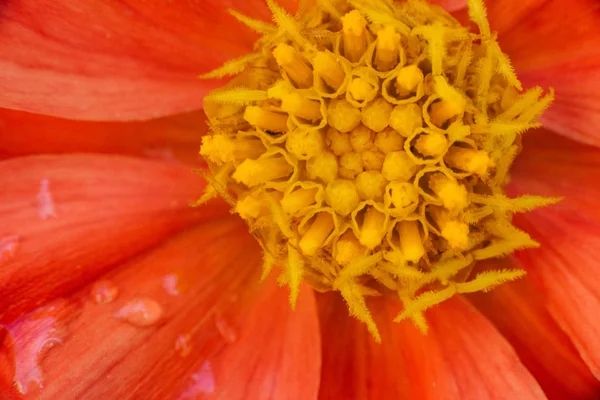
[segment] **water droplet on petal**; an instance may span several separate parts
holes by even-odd
[[[201,366],[196,373],[192,374],[190,382],[183,393],[179,396],[178,400],[197,399],[199,395],[206,394],[212,394],[215,390],[215,379],[211,363],[207,359]]]
[[[220,315],[218,313],[215,317],[215,324],[218,331],[225,341],[229,343],[234,343],[237,339],[237,333],[229,322],[224,318]]]
[[[162,318],[164,311],[161,305],[154,300],[143,297],[139,297],[128,302],[112,315],[116,318],[125,321],[135,326],[142,327],[146,327],[154,325]]]
[[[0,263],[7,261],[11,258],[14,257],[19,246],[19,242],[20,238],[16,235],[10,235],[8,236],[0,237]]]
[[[21,394],[28,394],[44,388],[43,372],[40,366],[41,362],[50,349],[63,343],[68,333],[68,324],[76,315],[74,307],[64,300],[59,300],[50,305],[38,309],[17,319],[9,325],[3,326],[9,334],[4,340],[14,342],[8,345],[8,349],[14,351],[16,366],[14,380],[15,387]]]
[[[112,302],[118,295],[118,289],[116,285],[111,282],[104,279],[97,281],[93,284],[90,292],[90,296],[93,301],[97,304],[106,304]]]
[[[169,295],[176,296],[180,295],[180,291],[178,287],[179,280],[177,275],[175,274],[168,274],[163,277],[162,281],[162,285],[165,290]]]
[[[189,334],[181,334],[177,336],[175,343],[175,349],[178,354],[182,357],[186,357],[191,351],[191,338]]]
[[[40,189],[37,195],[38,213],[41,219],[45,220],[50,217],[57,217],[54,202],[52,196],[50,192],[50,181],[47,179],[42,179],[40,183]]]

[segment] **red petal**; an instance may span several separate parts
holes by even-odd
[[[551,207],[539,210],[538,214],[543,215],[549,212],[557,213],[576,222],[593,222],[600,227],[600,209],[597,205],[600,201],[600,186],[594,183],[600,181],[600,150],[594,147],[580,144],[542,129],[526,133],[523,140],[523,152],[517,159],[512,170],[513,179],[509,188],[510,194],[515,195],[521,193],[566,197],[562,201]]]
[[[64,341],[52,348],[38,364],[45,387],[35,399],[97,399],[108,398],[131,399],[194,399],[207,397],[226,400],[245,399],[315,399],[318,388],[320,361],[319,333],[316,306],[310,289],[304,288],[294,313],[289,307],[288,292],[271,282],[259,283],[260,250],[244,224],[235,217],[211,222],[178,236],[104,277],[119,289],[116,301],[106,304],[95,304],[88,288],[80,291],[68,300],[80,310],[68,326]],[[131,313],[133,324],[116,318],[131,301],[143,301],[153,318],[142,318]],[[37,384],[29,380],[28,391],[35,396]],[[28,361],[16,354],[17,366]]]
[[[228,59],[251,51],[253,43],[257,36],[244,27],[225,11],[230,7],[252,16],[269,19],[268,9],[264,1],[231,0],[227,2],[178,0],[153,2],[138,0],[96,0],[83,2],[76,0],[13,0],[3,5],[0,17],[0,69],[1,107],[87,120],[122,120],[147,119],[201,108],[203,95],[218,82],[201,82],[196,76],[218,66]],[[285,5],[292,6],[293,1],[286,1]]]
[[[123,154],[190,163],[198,163],[199,159],[198,153],[202,136],[207,130],[206,118],[203,111],[143,122],[87,122],[70,120],[4,109],[0,109],[0,158],[34,154],[87,152]]]
[[[391,322],[399,310],[388,300],[374,302],[376,313],[375,317],[382,335],[383,344],[378,345],[369,337],[364,326],[346,316],[346,306],[333,295],[319,298],[323,350],[323,363],[320,394],[322,399],[352,398],[369,399],[393,398],[402,399],[542,399],[546,397],[505,340],[483,316],[462,299],[455,298],[427,312],[429,331],[427,335],[421,334],[410,322],[396,323]]]
[[[600,147],[600,134],[595,127],[600,126],[600,54],[594,65],[563,65],[525,72],[519,74],[524,84],[531,86],[553,87],[556,91],[556,100],[543,116],[541,120],[546,127],[572,139]],[[597,38],[600,42],[600,33]]]
[[[528,279],[524,279],[500,286],[489,293],[479,293],[468,296],[474,305],[486,316],[509,341],[516,351],[523,363],[541,385],[549,399],[590,399],[598,397],[600,393],[600,383],[596,380],[580,357],[569,338],[559,327],[544,307],[540,293],[533,288]],[[494,260],[487,264],[494,269],[515,268],[513,263]]]
[[[556,205],[519,216],[517,222],[537,240],[541,243],[541,249],[517,253],[517,259],[543,293],[546,306],[554,318],[569,336],[595,376],[600,378],[600,318],[600,275],[597,261],[600,256],[600,213],[597,208],[600,201],[600,189],[597,184],[600,170],[600,149],[576,144],[541,132],[524,143],[524,152],[519,158],[513,179],[513,191],[529,191],[549,195],[564,195],[565,199]]]
[[[199,162],[198,152],[202,135],[206,130],[206,117],[202,111],[144,122],[87,122],[70,120],[4,109],[0,109],[0,123],[4,129],[0,133],[0,158],[31,154],[87,152],[125,154],[160,159],[171,162],[178,161],[193,164]]]
[[[442,7],[447,11],[449,12],[453,12],[458,11],[465,8],[466,6],[466,0],[432,0],[431,2],[432,4],[436,4]]]
[[[579,0],[570,2],[567,9],[563,0],[548,0],[539,5],[521,18],[517,15],[510,27],[499,36],[503,50],[510,56],[517,71],[526,86],[540,85],[546,87],[554,87],[556,91],[556,101],[544,116],[543,121],[547,127],[574,139],[600,146],[600,135],[595,127],[600,124],[600,48],[597,44],[600,40],[600,3],[596,0]],[[508,13],[514,13],[514,7],[509,7]],[[527,4],[531,2],[521,2]]]
[[[600,256],[600,227],[589,225],[563,218],[556,213],[546,212],[520,218],[519,225],[541,243],[542,248],[536,251],[525,251],[516,256],[521,267],[526,270],[543,293],[548,310],[571,339],[579,351],[582,357],[596,377],[600,379],[600,319],[600,277],[597,266],[597,261]]]
[[[523,2],[517,9],[526,9],[512,16],[512,21],[506,23],[505,27],[495,28],[500,30],[504,49],[513,57],[514,64],[522,72],[542,70],[548,67],[561,65],[584,66],[598,65],[600,54],[597,44],[600,37],[600,28],[597,23],[600,13],[600,4],[594,0],[577,0],[570,3],[567,11],[563,0],[536,0]],[[517,1],[509,1],[504,10],[508,18]]]
[[[73,155],[69,156],[43,156],[16,158],[0,162],[0,266],[0,320],[6,321],[48,299],[59,297],[96,278],[115,263],[124,260],[180,230],[198,222],[226,214],[226,210],[221,203],[196,209],[190,208],[189,203],[198,198],[204,187],[203,181],[187,168],[157,162],[114,156]]]

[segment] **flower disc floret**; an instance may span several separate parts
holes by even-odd
[[[245,221],[265,251],[263,277],[279,268],[279,281],[290,285],[293,306],[303,280],[319,291],[336,290],[345,298],[351,314],[366,323],[376,340],[380,338],[364,297],[383,294],[397,297],[405,307],[396,320],[411,319],[425,331],[423,311],[456,294],[489,289],[524,275],[518,270],[471,272],[475,261],[505,255],[519,249],[538,246],[529,236],[511,225],[511,214],[551,203],[557,200],[532,196],[510,199],[503,195],[509,168],[520,149],[520,137],[527,129],[538,126],[537,119],[554,98],[551,90],[544,96],[540,88],[523,91],[506,55],[502,53],[489,28],[481,0],[470,1],[470,18],[479,26],[479,33],[471,32],[440,8],[417,0],[406,2],[320,0],[319,6],[295,18],[268,0],[276,27],[243,17],[241,21],[263,33],[253,54],[231,61],[207,77],[236,76],[225,86],[204,98],[211,132],[203,138],[201,153],[209,163],[211,187],[201,201],[221,194]]]

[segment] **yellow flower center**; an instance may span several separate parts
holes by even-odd
[[[338,290],[347,302],[351,314],[364,322],[377,341],[380,336],[365,302],[365,296],[394,295],[404,306],[396,321],[410,318],[423,331],[427,330],[423,311],[456,294],[485,290],[524,275],[520,269],[471,273],[476,261],[500,256],[538,244],[511,224],[511,214],[557,201],[533,196],[510,199],[502,195],[511,163],[520,151],[520,134],[537,125],[536,120],[553,99],[552,90],[544,97],[540,88],[523,91],[506,55],[502,53],[489,27],[481,0],[469,1],[471,19],[479,26],[479,33],[471,33],[442,9],[419,0],[400,3],[385,0],[353,1],[319,0],[316,6],[294,19],[271,0],[267,0],[277,27],[231,12],[241,21],[263,34],[254,53],[234,60],[203,77],[236,76],[229,84],[204,98],[211,131],[203,140],[201,151],[212,172],[206,176],[211,185],[199,204],[220,193],[246,222],[264,250],[263,277],[278,268],[280,282],[290,286],[293,307],[303,280],[319,291]]]

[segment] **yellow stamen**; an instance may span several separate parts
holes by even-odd
[[[316,188],[303,188],[301,187],[296,190],[288,193],[286,192],[283,197],[281,201],[281,206],[284,212],[291,215],[297,214],[300,211],[311,205],[315,203],[315,196],[319,190]]]
[[[398,63],[398,51],[400,44],[401,37],[392,26],[387,26],[378,32],[378,38],[376,46],[374,65],[380,71],[388,71],[394,68]]]
[[[320,51],[315,56],[312,63],[314,69],[321,78],[334,90],[338,90],[345,80],[345,74],[335,55],[329,52],[324,51]]]
[[[367,206],[363,218],[362,226],[360,227],[359,242],[368,248],[373,249],[379,245],[385,235],[387,228],[385,225],[386,215],[371,206]]]
[[[441,126],[447,121],[451,118],[456,116],[465,111],[463,107],[459,107],[454,103],[448,101],[442,100],[443,101],[436,102],[432,104],[429,112],[432,122],[437,126]]]
[[[273,55],[277,63],[286,73],[295,85],[300,88],[308,88],[312,86],[313,82],[313,76],[311,67],[301,54],[293,47],[284,43],[280,43],[273,51]]]
[[[403,221],[396,225],[397,232],[400,238],[400,249],[404,258],[408,261],[415,263],[419,261],[425,254],[423,243],[419,229],[419,223],[416,221]]]
[[[468,234],[469,236],[469,228],[467,224],[450,218],[448,211],[438,207],[432,207],[430,211],[432,217],[439,228],[442,237],[446,239],[451,248],[456,249],[463,249],[467,248],[469,241]]]
[[[235,211],[244,219],[255,219],[259,217],[262,212],[263,204],[257,197],[253,196],[247,196],[236,203]]]
[[[437,132],[433,132],[429,133],[426,133],[419,136],[415,144],[415,147],[420,154],[424,156],[431,157],[437,157],[445,153],[448,146],[448,142],[444,134]]]
[[[367,44],[366,29],[367,21],[358,10],[353,10],[342,17],[343,45],[344,55],[350,62],[358,62],[367,49]]]
[[[347,230],[340,238],[337,242],[336,247],[336,254],[335,259],[340,265],[345,265],[365,254],[366,248],[360,244],[358,240],[352,231]]]
[[[245,120],[252,125],[271,132],[287,132],[288,130],[287,124],[288,116],[267,110],[264,109],[258,106],[247,106],[243,115]]]
[[[360,77],[354,77],[351,81],[348,87],[348,91],[351,95],[353,99],[360,101],[367,99],[371,94],[375,88],[369,81],[364,78]]]
[[[302,237],[299,243],[299,247],[305,255],[310,256],[314,255],[322,246],[333,230],[334,226],[334,223],[332,215],[326,212],[319,212],[309,228]]]
[[[391,204],[395,206],[396,209],[401,210],[405,209],[412,205],[416,205],[419,200],[419,195],[417,190],[414,185],[406,182],[400,182],[394,181],[389,184],[386,188],[386,190],[389,194],[389,200]]]
[[[461,211],[469,205],[468,194],[466,187],[449,178],[445,175],[441,173],[437,173],[429,178],[429,187],[438,197],[442,202],[445,208],[451,211]]]
[[[318,101],[310,100],[296,92],[284,94],[281,99],[281,109],[288,113],[308,120],[315,121],[321,119],[323,116],[321,112],[321,105]]]
[[[298,129],[289,133],[286,140],[285,147],[287,151],[298,159],[305,160],[318,156],[322,153],[324,146],[324,141],[321,132],[317,131],[312,131],[306,132]]]
[[[444,237],[452,248],[463,249],[467,248],[468,244],[468,239],[469,229],[467,224],[461,222],[455,221],[448,221],[443,227],[441,231],[442,237]]]
[[[293,168],[285,158],[281,156],[277,156],[275,157],[269,157],[261,158],[257,160],[247,159],[238,166],[232,176],[237,182],[242,183],[249,187],[260,185],[271,181],[278,180],[291,175]]]
[[[444,160],[448,166],[463,171],[476,174],[483,177],[486,176],[488,169],[492,164],[490,157],[485,151],[477,150],[470,148],[465,148],[453,146],[449,149],[444,158]]]
[[[200,154],[216,164],[220,164],[234,162],[248,158],[255,158],[261,155],[265,151],[265,147],[260,140],[254,139],[234,139],[224,135],[215,135],[213,136],[204,136],[202,139],[202,145]]]
[[[409,97],[412,93],[416,92],[418,86],[423,80],[424,76],[422,70],[415,65],[410,65],[400,69],[397,74],[396,80],[395,84],[396,86],[397,97],[402,98]]]

